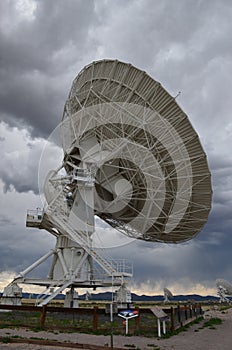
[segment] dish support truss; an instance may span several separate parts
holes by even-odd
[[[47,287],[44,291],[38,298],[37,305],[42,306],[46,304],[67,288],[71,288],[68,294],[68,304],[70,308],[75,305],[76,294],[73,288],[86,288],[109,287],[120,286],[127,282],[132,276],[132,264],[124,259],[118,260],[114,260],[105,254],[105,250],[99,248],[95,249],[92,245],[92,235],[95,229],[94,220],[94,174],[90,170],[82,168],[78,168],[74,166],[73,170],[66,176],[61,176],[57,173],[63,168],[61,167],[55,171],[50,171],[45,182],[45,193],[48,204],[43,210],[28,210],[27,216],[26,227],[34,227],[47,230],[56,237],[56,243],[55,248],[51,250],[19,274],[11,283],[11,285],[18,284],[38,285]],[[52,263],[47,278],[42,279],[27,277],[31,272],[52,256]]]

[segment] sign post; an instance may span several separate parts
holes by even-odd
[[[128,323],[129,319],[131,319],[137,317],[138,317],[138,311],[136,310],[123,310],[118,313],[118,316],[124,319],[125,320],[126,330],[126,334],[128,334]]]
[[[111,303],[110,306],[110,317],[111,329],[111,333],[110,337],[111,341],[111,349],[113,349],[113,303]]]
[[[158,330],[158,337],[161,337],[161,323],[162,321],[163,334],[166,334],[166,321],[170,320],[169,319],[168,315],[159,307],[157,306],[153,308],[151,308],[152,313],[156,316],[157,320]]]

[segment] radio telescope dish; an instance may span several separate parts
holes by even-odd
[[[173,97],[156,81],[144,72],[128,64],[119,61],[103,60],[91,64],[85,67],[74,80],[69,97],[66,103],[61,130],[67,173],[73,169],[73,164],[78,166],[84,161],[95,166],[96,171],[95,180],[95,201],[94,210],[95,214],[120,231],[131,237],[148,241],[177,243],[189,240],[195,236],[202,228],[207,219],[211,206],[211,178],[206,158],[198,137],[185,114],[178,105]]]
[[[90,300],[90,299],[92,295],[92,293],[88,291],[86,291],[85,298],[86,301]]]
[[[164,288],[164,302],[169,302],[170,300],[169,299],[173,298],[173,294],[171,292],[168,288]]]
[[[94,216],[96,215],[115,228],[130,237],[152,242],[177,243],[190,240],[200,231],[207,220],[211,205],[211,178],[206,158],[198,137],[187,117],[170,94],[156,81],[144,72],[129,64],[114,60],[104,60],[90,63],[74,79],[70,93],[66,102],[60,130],[64,155],[63,162],[58,169],[49,172],[45,181],[44,190],[47,204],[41,212],[28,212],[27,226],[45,229],[55,236],[57,240],[55,248],[18,275],[12,283],[31,283],[51,287],[55,290],[50,296],[41,301],[40,305],[46,304],[60,292],[69,287],[73,293],[75,287],[93,288],[112,285],[121,286],[132,276],[132,271],[125,262],[121,263],[110,260],[101,252],[93,248],[92,237],[95,230]],[[25,276],[51,255],[53,259],[48,279],[30,279]],[[97,272],[96,263],[104,272],[100,277]]]
[[[232,284],[227,281],[223,279],[218,279],[216,280],[217,292],[218,296],[219,294],[220,300],[218,301],[223,302],[229,302],[229,299],[225,296],[232,296]]]

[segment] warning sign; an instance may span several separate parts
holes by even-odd
[[[153,307],[155,308],[151,308],[152,313],[160,320],[162,321],[167,320],[169,319],[168,315],[158,306]]]

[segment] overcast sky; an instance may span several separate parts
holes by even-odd
[[[232,46],[231,42],[232,22],[232,2],[228,0],[43,0],[0,0],[0,201],[0,290],[4,287],[7,281],[53,247],[55,242],[48,232],[25,228],[26,210],[42,206],[39,192],[38,177],[43,177],[43,166],[39,169],[40,159],[51,166],[57,153],[56,160],[62,157],[58,147],[48,148],[47,140],[61,120],[64,104],[74,78],[83,67],[95,60],[110,58],[128,62],[145,71],[163,85],[173,97],[181,92],[177,100],[199,135],[204,149],[207,155],[213,183],[213,205],[208,222],[196,238],[185,244],[171,245],[148,243],[135,241],[112,250],[112,254],[122,258],[129,255],[134,264],[134,279],[132,291],[139,293],[160,294],[166,286],[175,294],[187,293],[216,294],[215,278],[222,278],[232,282],[231,256],[232,248],[232,218],[231,214],[232,202],[232,151]],[[45,264],[44,269],[45,277],[49,266]],[[104,225],[98,223],[100,232]]]

